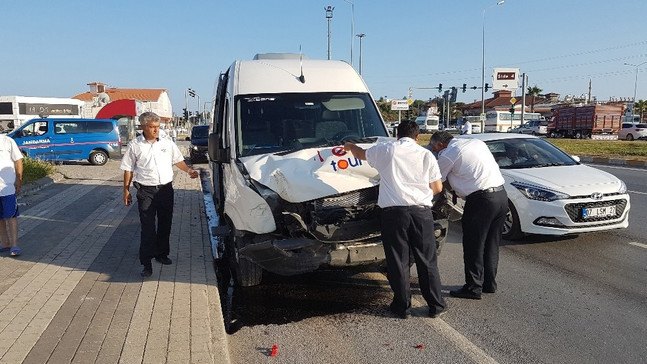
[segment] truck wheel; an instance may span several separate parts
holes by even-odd
[[[226,247],[226,253],[229,259],[229,263],[235,285],[245,287],[255,286],[261,284],[263,270],[260,266],[239,255],[237,250],[244,247],[249,238],[248,236],[237,236],[236,230],[232,228],[232,233],[228,239]]]
[[[523,235],[520,226],[519,218],[516,210],[514,206],[511,201],[508,201],[509,208],[506,217],[504,224],[502,233],[502,237],[507,240],[516,240],[520,239]]]
[[[103,151],[93,151],[90,155],[88,159],[91,164],[100,166],[106,164],[108,159],[108,155]]]

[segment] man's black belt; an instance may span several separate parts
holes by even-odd
[[[478,190],[472,193],[467,196],[468,198],[473,196],[482,194],[489,193],[499,192],[505,189],[503,185],[500,186],[487,188],[487,189]]]
[[[148,185],[143,185],[138,182],[133,182],[133,186],[134,185],[136,189],[142,189],[159,190],[166,187],[171,186],[172,182],[167,183],[167,184],[158,185],[146,186]]]

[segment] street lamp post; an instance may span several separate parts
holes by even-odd
[[[367,35],[363,33],[355,35],[358,37],[359,37],[359,74],[362,75],[362,39]]]
[[[353,65],[353,60],[354,36],[354,3],[348,0],[343,0],[346,2],[350,4],[351,6],[351,31],[350,36],[351,34],[350,41],[351,41],[350,48],[350,63],[352,67]],[[361,42],[361,37],[360,40]]]
[[[482,73],[481,84],[482,108],[481,113],[484,114],[485,112],[485,98],[484,100],[485,93],[485,89],[484,91],[485,85],[485,14],[487,9],[491,7],[504,4],[505,0],[501,0],[497,2],[497,3],[483,9],[482,24]]]
[[[326,13],[326,17],[328,25],[328,32],[327,36],[328,44],[328,55],[327,59],[330,60],[331,58],[331,20],[333,16],[333,13],[334,7],[330,6],[328,6],[324,8],[324,9]]]
[[[647,62],[644,62],[637,65],[628,63],[624,63],[624,65],[631,66],[635,67],[635,75],[634,92],[632,102],[634,105],[636,101],[637,90],[637,86],[638,76],[639,67],[645,64],[647,64]],[[632,113],[633,111],[633,106],[632,104]]]

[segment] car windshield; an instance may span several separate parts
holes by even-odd
[[[192,129],[192,138],[198,138],[203,139],[208,137],[208,133],[209,129],[207,125],[203,125],[205,126],[197,126]]]
[[[351,93],[293,93],[289,94],[262,94],[238,96],[235,101],[235,113],[237,148],[239,155],[246,156],[259,154],[292,151],[327,145],[341,145],[344,141],[357,140],[388,135],[382,120],[369,94]]]
[[[497,140],[485,141],[501,169],[512,169],[535,168],[554,166],[571,165],[579,164],[567,154],[552,144],[540,138],[511,138]]]

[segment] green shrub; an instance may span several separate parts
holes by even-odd
[[[27,157],[23,157],[23,185],[35,182],[37,180],[55,172],[55,168],[52,164],[40,160],[34,159]]]

